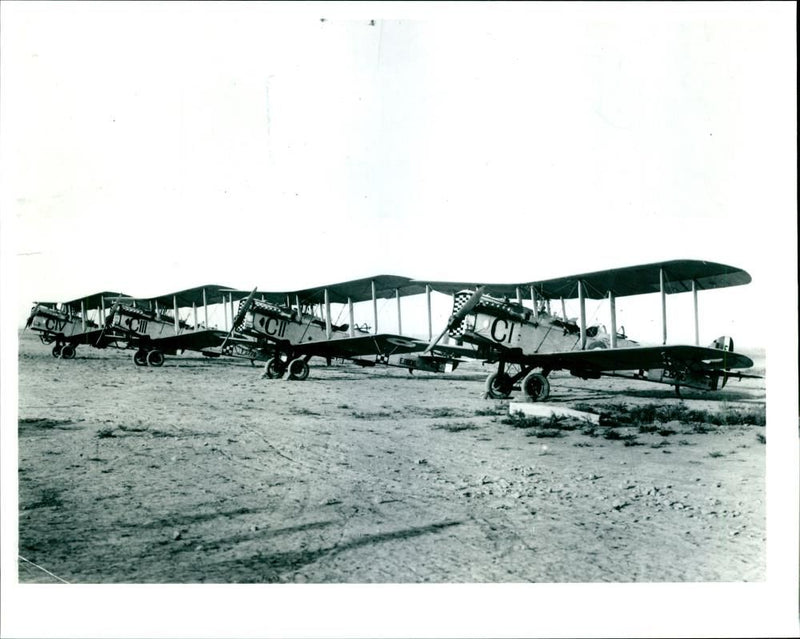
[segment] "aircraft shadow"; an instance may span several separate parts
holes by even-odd
[[[374,544],[390,541],[407,539],[427,534],[436,533],[446,528],[464,523],[460,521],[446,521],[419,527],[415,527],[391,532],[360,536],[346,542],[327,547],[308,550],[268,553],[259,552],[249,557],[221,563],[215,566],[215,573],[241,575],[240,582],[279,582],[282,574],[294,572],[323,558],[335,556],[343,552]]]
[[[593,399],[605,397],[631,397],[649,399],[678,399],[673,388],[665,389],[636,389],[632,388],[618,389],[601,389],[573,386],[572,389],[586,392],[586,399]],[[719,401],[760,401],[758,396],[748,392],[741,391],[725,390],[716,392],[694,391],[682,388],[680,399],[701,399]],[[564,397],[563,399],[573,401],[577,398]]]

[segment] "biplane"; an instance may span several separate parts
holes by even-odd
[[[225,321],[233,324],[239,320],[233,315],[234,302],[248,296],[247,292],[216,285],[206,285],[146,299],[125,298],[116,300],[106,321],[106,329],[124,335],[129,347],[135,349],[133,360],[137,366],[162,366],[168,353],[174,355],[181,351],[196,351],[208,357],[230,356],[262,361],[272,348],[265,350],[253,339],[231,339],[230,331],[209,327],[208,305],[213,304],[223,304]],[[180,317],[180,309],[191,309],[193,323]],[[197,315],[201,307],[203,315],[202,323]]]
[[[238,314],[239,320],[234,326],[234,334],[274,343],[275,354],[266,362],[264,376],[277,379],[287,373],[290,380],[305,380],[309,374],[309,360],[316,356],[329,361],[339,359],[351,361],[361,366],[387,365],[432,372],[443,372],[457,368],[462,356],[473,354],[473,348],[439,345],[422,353],[430,345],[426,341],[402,335],[401,296],[432,292],[424,283],[415,283],[409,278],[391,275],[381,275],[329,285],[282,293],[262,293],[260,299],[251,298],[241,302]],[[397,302],[398,333],[379,333],[377,300],[395,298]],[[353,307],[355,303],[373,301],[373,327],[355,324]],[[332,317],[331,304],[346,304],[350,322],[339,324]]]
[[[507,398],[518,384],[525,396],[532,401],[546,400],[550,391],[548,376],[552,371],[565,370],[581,379],[596,379],[602,376],[618,376],[675,386],[678,396],[682,387],[711,391],[723,388],[730,378],[757,377],[737,371],[754,365],[750,358],[734,352],[732,338],[722,336],[707,347],[699,346],[698,291],[747,284],[752,280],[746,271],[722,264],[693,260],[675,260],[518,284],[492,284],[472,285],[462,282],[427,282],[434,290],[453,295],[453,315],[444,332],[430,343],[433,348],[446,331],[455,340],[472,344],[477,348],[477,357],[488,363],[497,363],[497,370],[486,379],[486,395],[492,398]],[[618,297],[661,293],[662,345],[641,346],[617,331],[615,302]],[[667,345],[666,295],[691,291],[693,296],[695,345]],[[585,306],[586,299],[609,300],[610,332],[603,325],[587,326]],[[578,321],[567,319],[563,300],[577,298],[579,307]],[[552,313],[551,303],[560,299],[562,306],[561,318]],[[531,307],[522,304],[522,290],[530,293]]]
[[[53,357],[71,359],[75,357],[77,345],[86,344],[96,348],[106,348],[124,342],[124,334],[118,331],[108,330],[105,325],[107,312],[106,302],[124,295],[117,292],[104,291],[59,304],[52,302],[36,302],[26,322],[26,327],[38,333],[43,344],[55,343],[52,350]]]

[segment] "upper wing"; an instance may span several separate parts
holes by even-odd
[[[593,299],[603,299],[610,292],[619,297],[659,292],[663,273],[665,290],[668,294],[691,291],[694,282],[698,290],[735,286],[749,283],[752,279],[747,272],[739,268],[718,263],[696,260],[675,260],[613,269],[543,280],[513,283],[454,282],[416,280],[408,284],[430,285],[432,289],[442,293],[453,294],[464,289],[474,289],[479,285],[484,287],[487,294],[512,298],[518,294],[528,296],[532,287],[540,297],[548,299],[569,299],[577,297],[577,282],[583,282],[585,297]]]
[[[657,346],[604,349],[523,355],[521,360],[530,365],[547,367],[554,370],[561,369],[597,372],[596,373],[669,367],[674,364],[726,370],[734,368],[748,368],[753,366],[753,361],[744,355],[712,348],[684,345],[672,345],[670,346]]]

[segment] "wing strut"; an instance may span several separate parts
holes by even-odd
[[[578,280],[579,315],[580,339],[580,350],[585,350],[587,338],[586,329],[585,293],[584,288],[584,284],[582,280]]]
[[[371,280],[371,284],[372,300],[373,304],[374,326],[374,334],[378,334],[378,313],[377,308],[376,287],[375,280]]]
[[[693,304],[694,314],[695,343],[696,346],[699,346],[699,323],[698,300],[698,295],[697,282],[694,278],[692,281]]]
[[[348,302],[349,324],[349,333],[350,337],[354,337],[355,333],[354,316],[352,297],[348,297],[347,304]]]
[[[662,344],[666,345],[667,341],[667,324],[666,301],[665,278],[664,268],[660,268],[659,270],[662,316]]]
[[[177,336],[180,332],[180,327],[178,311],[177,296],[173,293],[173,301],[174,327],[175,333]]]
[[[397,288],[396,291],[397,314],[398,324],[398,334],[402,336],[402,329],[401,306],[401,300],[399,288]]]
[[[330,340],[332,332],[331,316],[331,312],[329,296],[329,292],[326,287],[324,291],[325,319],[326,339]]]
[[[538,306],[535,289],[532,284],[530,287],[530,294],[533,310],[533,317],[538,320],[539,316]]]
[[[428,284],[426,284],[427,315],[428,319],[428,326],[429,340],[432,340],[433,336],[432,331],[432,324],[431,301],[431,286]]]
[[[204,312],[204,327],[208,330],[208,314],[207,297],[206,290],[204,287],[202,290],[202,296]]]
[[[610,325],[611,329],[610,344],[610,348],[617,348],[616,309],[616,303],[613,291],[609,291],[608,294],[610,314]]]

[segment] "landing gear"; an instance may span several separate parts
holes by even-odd
[[[288,378],[291,380],[303,381],[309,376],[309,367],[306,358],[296,358],[289,363],[288,368]]]
[[[513,387],[512,378],[507,374],[503,372],[490,374],[486,381],[486,393],[489,398],[494,399],[505,399],[509,397]]]
[[[60,358],[68,360],[74,358],[76,353],[76,348],[70,344],[66,344],[61,347],[60,354]]]
[[[58,358],[60,357],[63,345],[58,343],[53,347],[52,352],[53,357]]]
[[[286,364],[280,358],[274,357],[267,361],[262,377],[266,376],[270,379],[277,379],[282,377],[286,371]]]
[[[138,366],[145,366],[149,365],[154,367],[158,367],[162,366],[165,360],[163,352],[156,349],[148,351],[144,348],[140,348],[134,353],[133,358],[134,363]]]
[[[531,372],[522,380],[522,390],[526,397],[532,401],[544,401],[549,397],[550,387],[549,381],[544,374],[536,372]]]
[[[515,387],[521,380],[521,388],[526,398],[531,401],[543,401],[549,397],[550,385],[547,376],[551,370],[543,369],[539,372],[534,372],[534,367],[514,364],[507,364],[501,361],[498,366],[497,372],[490,375],[486,381],[486,397],[493,399],[507,399]]]
[[[165,358],[163,353],[159,350],[151,350],[147,355],[147,363],[151,366],[155,367],[159,367],[163,365]]]

